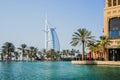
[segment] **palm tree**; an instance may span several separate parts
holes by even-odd
[[[43,61],[44,59],[45,61],[45,57],[43,52],[42,51],[38,51],[38,56],[37,57],[41,60]]]
[[[80,61],[80,55],[81,57],[80,52],[79,50],[76,51],[77,55],[76,56],[76,60],[79,59]]]
[[[5,52],[7,55],[7,60],[10,61],[12,60],[12,53],[13,51],[14,53],[15,47],[12,43],[8,42],[4,43],[4,45],[2,47],[2,48]]]
[[[27,57],[28,60],[31,60],[30,56],[31,54],[29,49],[26,49]]]
[[[102,47],[102,49],[105,60],[108,60],[108,54],[106,52],[108,44],[109,46],[111,42],[108,37],[109,36],[103,36],[105,35],[101,36],[100,35],[100,39],[99,43]]]
[[[22,51],[22,60],[24,60],[24,57],[27,55],[25,53],[27,45],[25,44],[21,44],[20,48],[17,48]]]
[[[4,61],[4,54],[2,53],[0,54],[1,56],[1,60]]]
[[[6,57],[6,53],[5,49],[2,49],[1,56],[1,60],[4,61]]]
[[[82,44],[82,60],[86,59],[85,58],[85,55],[84,57],[85,53],[85,46],[88,42],[92,42],[94,39],[93,40],[94,36],[91,36],[91,31],[90,33],[87,29],[83,28],[82,29],[78,29],[76,33],[75,31],[74,34],[71,42],[69,42],[73,45],[71,46],[76,46]]]
[[[102,48],[100,44],[100,43],[97,42],[95,45],[95,51],[97,54],[98,59],[100,60],[104,59],[103,58],[101,54]]]
[[[56,60],[60,60],[60,51],[56,51],[55,54],[56,52],[55,57],[56,55]]]
[[[47,51],[46,56],[48,60],[49,58],[52,62],[54,60],[54,56],[55,52],[54,49],[49,49],[51,50]]]
[[[37,57],[38,49],[37,48],[34,48],[33,57],[35,61]]]
[[[71,51],[67,49],[66,51],[66,55],[69,56],[70,52]]]
[[[30,61],[32,61],[34,51],[34,47],[32,46],[31,45],[29,49],[30,53],[29,55]]]
[[[59,51],[55,51],[54,49],[51,49],[47,51],[46,55],[47,59],[52,61],[59,60],[60,56]]]
[[[20,54],[16,51],[14,52],[15,58],[15,60],[18,61],[19,55]]]
[[[62,50],[62,55],[64,59],[67,55],[67,50]]]
[[[42,60],[46,60],[47,59],[46,54],[47,56],[47,50],[46,49],[42,49],[41,53],[40,51],[39,53]]]
[[[42,50],[45,55],[47,51],[46,49],[45,49]]]
[[[55,59],[55,51],[56,50],[52,49],[50,51],[51,56],[51,60],[54,61]]]
[[[75,48],[74,50],[73,48],[70,53],[71,56],[74,56],[76,52]]]
[[[98,55],[97,57],[99,57],[99,54],[101,49],[100,44],[98,43],[89,43],[87,46],[90,51],[91,51],[93,56],[92,56],[95,60],[96,58],[96,55]]]
[[[96,59],[96,52],[95,54],[96,48],[96,44],[94,43],[89,43],[87,46],[89,50],[90,50],[92,54],[92,58],[95,59]]]

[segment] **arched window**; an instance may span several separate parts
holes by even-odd
[[[117,4],[117,0],[113,0],[113,6],[116,6]]]
[[[120,0],[118,0],[118,5],[120,5]]]
[[[111,7],[112,5],[112,0],[108,0],[108,7]]]
[[[120,18],[116,17],[115,18],[111,18],[109,21],[109,38],[112,39],[116,39],[120,38]]]

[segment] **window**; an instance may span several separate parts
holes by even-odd
[[[116,6],[117,3],[116,0],[113,0],[113,6]]]
[[[118,5],[120,5],[120,0],[118,0]]]
[[[115,17],[115,18],[110,19],[109,22],[109,38],[112,39],[116,39],[120,38],[120,18]]]
[[[112,0],[108,0],[108,7],[111,7],[112,5]]]

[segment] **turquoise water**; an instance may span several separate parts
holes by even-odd
[[[0,80],[120,80],[120,67],[118,66],[103,66],[87,65],[73,65],[69,62],[0,62]]]

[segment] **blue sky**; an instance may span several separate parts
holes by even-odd
[[[48,21],[55,27],[58,35],[61,47],[61,49],[69,49],[74,48],[68,43],[70,43],[72,36],[75,31],[80,28],[86,28],[90,31],[92,31],[92,35],[96,36],[96,39],[98,39],[100,35],[103,35],[103,31],[102,33],[103,27],[103,17],[104,3],[105,5],[104,0],[0,0],[0,46],[1,46],[6,42],[12,42],[17,47],[21,45],[22,43],[26,43],[29,46],[34,46],[39,48],[40,49],[44,48],[44,31],[43,33],[44,26],[45,16],[46,12],[48,16]],[[75,48],[80,48],[78,47],[77,47]]]

